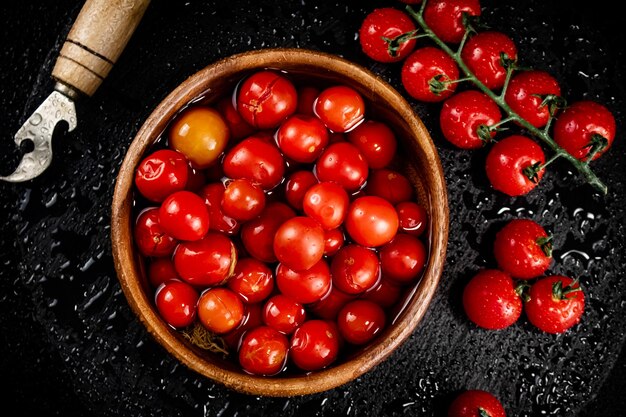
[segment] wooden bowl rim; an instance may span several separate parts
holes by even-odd
[[[154,338],[175,357],[189,368],[229,388],[246,394],[285,397],[323,392],[354,380],[381,362],[406,340],[424,316],[435,293],[444,266],[448,236],[449,216],[445,178],[438,154],[426,127],[405,99],[385,81],[367,69],[336,55],[312,50],[289,48],[269,48],[236,54],[218,61],[198,71],[184,81],[163,100],[159,104],[146,120],[131,143],[118,173],[112,202],[111,223],[112,250],[115,268],[123,291],[132,309]],[[424,174],[431,176],[433,186],[430,194],[430,223],[440,225],[440,229],[431,233],[428,262],[423,276],[418,286],[423,289],[412,296],[401,317],[391,328],[387,337],[366,348],[352,360],[308,375],[280,378],[265,378],[232,371],[208,362],[184,344],[158,316],[140,283],[132,241],[126,237],[132,236],[131,210],[134,170],[146,149],[164,129],[173,114],[195,97],[211,93],[206,87],[215,79],[249,70],[271,67],[280,68],[280,63],[316,66],[322,71],[327,71],[349,77],[384,98],[409,126],[429,162],[432,171]]]

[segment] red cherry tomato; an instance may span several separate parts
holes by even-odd
[[[281,372],[284,368],[287,360],[289,347],[289,341],[285,335],[270,327],[266,326],[260,326],[247,332],[243,337],[238,356],[241,367],[247,372],[254,375],[267,376],[272,376]]]
[[[314,111],[314,107],[315,101],[319,95],[320,91],[318,88],[310,86],[304,86],[298,90],[298,101],[296,113],[311,116],[315,115]]]
[[[292,362],[299,368],[306,371],[313,371],[322,369],[333,363],[337,358],[339,351],[339,334],[336,326],[329,322],[315,319],[306,321],[294,332],[291,338],[289,351]]]
[[[463,60],[472,73],[488,88],[492,90],[496,90],[502,88],[504,84],[506,76],[506,70],[502,64],[501,54],[504,53],[509,60],[513,61],[517,60],[517,47],[511,38],[503,33],[494,31],[485,31],[476,34],[469,38],[462,51],[461,56]]]
[[[232,276],[228,281],[228,288],[232,290],[240,296],[245,303],[250,304],[258,303],[266,299],[272,292],[274,288],[274,277],[272,272],[266,264],[253,258],[244,258],[238,260]]]
[[[368,177],[368,166],[366,160],[356,146],[348,142],[339,142],[328,146],[324,152],[319,157],[315,166],[315,173],[319,182],[328,181],[333,181],[339,184],[350,193],[357,191],[364,185]]]
[[[274,253],[279,262],[294,270],[307,270],[317,263],[322,259],[324,248],[324,231],[318,222],[308,217],[302,216],[296,216],[286,221],[280,226],[276,232],[273,245]]]
[[[201,324],[208,330],[217,334],[226,334],[239,326],[243,319],[244,311],[244,307],[242,302],[238,295],[229,289],[221,287],[217,287],[206,290],[202,293],[198,301],[198,317]]]
[[[231,96],[226,96],[217,103],[217,107],[228,127],[231,134],[232,139],[239,140],[249,136],[254,133],[254,128],[244,120],[235,107]]]
[[[473,90],[466,90],[451,97],[444,102],[440,114],[440,125],[444,138],[457,147],[463,149],[477,149],[482,147],[488,139],[495,137],[496,131],[488,131],[487,128],[501,122],[501,113],[497,104],[483,93]],[[485,131],[479,133],[479,128]]]
[[[145,256],[150,257],[159,257],[168,256],[172,254],[178,242],[161,227],[159,220],[159,209],[154,207],[145,209],[140,213],[137,219],[134,230],[134,240],[140,253]]]
[[[196,307],[199,296],[196,290],[190,285],[184,282],[176,280],[172,280],[165,283],[157,289],[155,296],[155,304],[161,318],[172,327],[179,328],[183,328],[190,325],[194,320],[196,316]]]
[[[386,277],[401,284],[407,284],[415,282],[419,277],[425,266],[427,254],[424,244],[416,237],[408,234],[397,234],[392,241],[381,247],[379,253],[382,273]]]
[[[601,137],[606,141],[606,146],[595,154],[594,160],[603,154],[612,145],[615,135],[616,123],[613,115],[604,105],[588,100],[573,103],[564,110],[556,120],[554,127],[554,140],[569,153],[575,157],[582,160],[587,158],[592,148],[594,138]]]
[[[234,351],[238,351],[242,337],[248,330],[251,330],[263,325],[262,318],[262,306],[261,302],[256,304],[244,304],[244,316],[239,326],[235,329],[221,336],[228,346],[228,347]]]
[[[263,190],[247,179],[237,179],[228,182],[225,189],[222,200],[222,210],[224,214],[239,221],[245,221],[250,220],[256,217],[261,213],[265,206],[265,194]]]
[[[177,239],[187,241],[195,241],[203,238],[209,230],[210,221],[208,209],[205,204],[203,199],[196,194],[189,191],[179,191],[172,194],[165,199],[159,209],[159,223],[163,229],[170,235]]]
[[[435,34],[443,41],[449,43],[460,43],[465,33],[465,28],[463,22],[463,14],[466,13],[471,16],[479,16],[481,13],[481,8],[479,0],[434,0],[428,2],[425,7],[423,16],[426,23]]]
[[[286,335],[290,334],[304,322],[306,318],[306,313],[304,308],[301,304],[282,294],[277,294],[268,299],[263,308],[263,322],[267,325]]]
[[[386,63],[397,62],[403,60],[415,47],[416,39],[411,39],[410,36],[402,38],[401,35],[408,35],[417,28],[410,17],[405,13],[397,9],[390,7],[376,8],[366,16],[361,25],[359,31],[359,40],[362,51],[370,58],[376,61]]]
[[[371,171],[365,189],[366,194],[380,197],[395,205],[402,202],[411,200],[413,198],[414,190],[412,185],[406,176],[394,170],[384,168]]]
[[[424,208],[424,207],[414,202],[407,201],[397,204],[395,207],[398,214],[399,222],[399,227],[402,232],[410,234],[417,237],[423,235],[428,225],[428,214]]]
[[[162,149],[154,152],[143,159],[137,167],[135,175],[135,184],[140,194],[149,200],[155,202],[162,202],[168,195],[185,189],[189,178],[190,168],[188,160],[182,153],[168,149]]]
[[[330,320],[335,320],[342,307],[349,301],[355,299],[355,295],[345,293],[339,290],[336,286],[332,286],[328,294],[318,301],[307,306],[308,310],[312,312],[321,319]]]
[[[222,202],[225,190],[225,185],[221,182],[215,182],[206,185],[200,190],[199,195],[204,198],[205,205],[207,206],[209,213],[209,230],[215,231],[230,235],[234,235],[238,233],[240,229],[240,223],[235,219],[225,214],[222,209]]]
[[[485,164],[487,177],[493,188],[510,196],[518,196],[526,194],[535,188],[545,173],[545,169],[543,168],[537,171],[533,181],[526,175],[525,170],[530,169],[537,164],[541,164],[545,163],[545,155],[540,145],[533,140],[527,137],[519,135],[513,135],[499,141],[492,146],[487,156]]]
[[[337,318],[338,327],[342,337],[348,342],[355,345],[362,345],[370,342],[383,330],[386,324],[386,317],[382,307],[372,301],[364,300],[355,300],[346,304],[340,311]]]
[[[459,71],[457,65],[451,57],[441,50],[435,47],[428,46],[417,49],[405,60],[401,69],[401,81],[408,94],[415,99],[425,102],[439,102],[448,98],[456,91],[457,85],[456,81],[459,77]]]
[[[333,286],[348,294],[360,294],[375,286],[380,278],[380,263],[376,252],[365,247],[354,244],[350,244],[341,248],[333,258],[331,264],[331,271]]]
[[[364,196],[354,200],[349,207],[345,222],[346,231],[351,238],[357,243],[363,246],[372,247],[376,247],[384,245],[393,239],[397,232],[399,224],[397,213],[393,205],[383,198],[375,196]]]
[[[305,214],[318,222],[324,230],[330,230],[335,229],[342,224],[347,212],[350,201],[348,194],[343,187],[334,182],[321,182],[312,186],[306,193],[303,200],[303,209]]]
[[[580,285],[569,277],[555,275],[541,278],[532,284],[528,294],[530,299],[525,304],[524,309],[528,320],[536,327],[544,332],[553,334],[562,333],[569,329],[579,322],[584,311],[585,297]]]
[[[367,120],[354,129],[347,133],[347,140],[356,146],[361,152],[367,163],[369,168],[376,169],[383,168],[391,163],[396,153],[397,147],[397,141],[394,133],[389,126],[382,122],[371,120]]]
[[[258,217],[243,224],[241,228],[241,238],[243,245],[248,253],[255,258],[263,262],[270,263],[278,261],[274,252],[274,238],[277,231],[282,224],[287,220],[297,215],[287,204],[278,201],[268,203],[265,208]]]
[[[513,219],[500,229],[496,235],[493,248],[495,258],[500,268],[516,278],[529,279],[542,275],[549,267],[552,262],[552,246],[550,237],[541,225],[530,219]]]
[[[318,183],[318,182],[314,174],[311,171],[301,170],[295,172],[290,175],[285,184],[285,198],[292,207],[297,210],[302,210],[303,206],[303,201],[305,193],[314,185]]]
[[[191,106],[182,111],[172,123],[168,133],[168,141],[169,147],[184,154],[195,168],[204,169],[218,160],[228,143],[230,135],[229,128],[219,112],[215,109],[203,106]]]
[[[560,96],[561,92],[560,87],[556,79],[546,72],[537,70],[521,71],[513,76],[510,81],[505,96],[505,101],[511,108],[515,112],[535,127],[540,128],[546,125],[550,116],[550,112],[549,105],[543,104],[545,96],[549,95]]]
[[[402,288],[396,283],[383,276],[381,280],[373,287],[366,292],[361,297],[362,299],[371,301],[379,305],[384,308],[390,308],[396,304],[402,294]]]
[[[276,284],[281,293],[290,298],[302,304],[308,304],[316,302],[323,298],[329,291],[331,287],[331,273],[326,261],[322,259],[311,267],[305,270],[296,271],[283,264],[279,264],[276,270]]]
[[[297,114],[290,117],[281,124],[276,135],[276,143],[285,156],[297,162],[304,163],[311,163],[315,161],[327,145],[329,141],[329,133],[325,126],[317,117]]]
[[[522,311],[522,301],[515,289],[513,281],[509,274],[495,269],[483,269],[474,276],[465,287],[463,294],[463,306],[466,314],[473,323],[482,328],[494,330],[503,329],[510,326],[518,320]]]
[[[458,395],[450,405],[448,411],[447,417],[473,417],[485,415],[492,417],[506,417],[506,412],[500,401],[492,394],[488,392],[480,390],[467,390]]]
[[[153,288],[157,288],[163,283],[173,279],[178,279],[179,277],[174,267],[173,262],[170,257],[151,258],[148,267],[148,280]]]
[[[255,73],[243,81],[239,88],[237,96],[237,109],[247,123],[259,129],[272,129],[278,127],[282,121],[295,112],[297,105],[297,92],[292,82],[282,75],[274,71],[265,70]]]
[[[339,228],[328,230],[324,230],[324,256],[333,256],[343,245],[345,241],[345,237],[343,231]]]
[[[202,240],[191,242],[183,242],[179,244],[174,254],[174,265],[177,272],[182,279],[191,284],[204,287],[216,285],[223,283],[230,278],[237,262],[237,253],[234,245],[228,237],[218,233],[210,232]]]
[[[245,178],[260,186],[263,190],[269,190],[275,187],[282,181],[285,170],[285,162],[277,147],[273,144],[256,137],[249,137],[237,144],[230,150],[226,154],[223,161],[223,166],[224,172],[230,179],[238,179]]]
[[[327,88],[322,91],[315,102],[314,111],[327,128],[334,132],[346,132],[352,129],[364,120],[365,104],[360,94],[350,87],[340,85]]]

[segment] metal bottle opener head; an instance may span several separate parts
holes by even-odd
[[[13,173],[7,176],[0,176],[1,180],[17,183],[30,180],[38,176],[50,166],[52,159],[52,135],[57,124],[61,121],[66,121],[70,132],[78,126],[74,101],[70,96],[75,97],[76,92],[58,83],[56,88],[25,122],[15,135],[14,140],[18,148],[26,139],[33,142],[33,150],[24,154],[18,166]]]

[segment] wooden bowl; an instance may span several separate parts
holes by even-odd
[[[145,122],[132,142],[118,174],[112,205],[111,227],[113,256],[118,277],[125,295],[132,309],[156,340],[171,354],[194,371],[236,391],[257,395],[286,397],[326,391],[355,379],[382,361],[404,342],[422,319],[436,290],[444,265],[448,233],[448,211],[446,185],[437,151],[425,126],[404,98],[387,83],[368,70],[334,55],[299,49],[266,49],[234,55],[208,66],[186,80],[163,100]],[[357,352],[345,361],[323,370],[298,376],[272,377],[251,376],[229,361],[195,347],[162,320],[156,311],[140,257],[134,245],[132,230],[133,217],[134,171],[146,151],[163,132],[177,113],[191,102],[200,98],[210,103],[232,90],[241,79],[255,70],[273,68],[287,71],[291,78],[328,85],[341,84],[350,86],[360,92],[366,100],[366,115],[385,122],[394,129],[399,141],[399,151],[404,155],[402,170],[410,179],[416,190],[419,202],[424,205],[429,215],[430,228],[428,235],[429,258],[421,280],[406,295],[403,308],[393,323],[371,344]]]

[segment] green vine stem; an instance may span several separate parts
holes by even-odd
[[[506,114],[506,120],[515,122],[526,129],[533,136],[539,139],[547,145],[554,153],[553,159],[559,158],[563,158],[570,162],[583,177],[587,183],[603,194],[606,194],[608,190],[607,186],[599,179],[589,166],[590,158],[581,161],[570,154],[556,143],[549,134],[547,129],[539,129],[535,127],[511,109],[504,99],[505,93],[508,83],[515,68],[512,64],[507,66],[507,75],[505,84],[500,94],[495,93],[484,85],[469,69],[462,59],[461,54],[464,42],[462,43],[457,51],[454,51],[433,32],[426,23],[423,17],[424,8],[427,0],[423,0],[419,12],[416,12],[410,5],[406,6],[406,10],[415,20],[423,31],[425,35],[433,41],[446,53],[454,60],[467,79],[475,85],[480,90],[492,99]]]

